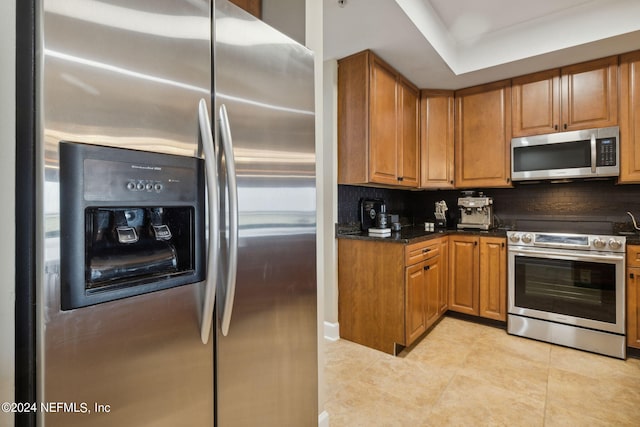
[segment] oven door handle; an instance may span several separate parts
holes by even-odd
[[[525,250],[509,249],[509,254],[516,256],[528,256],[547,259],[558,259],[574,261],[588,261],[613,262],[624,261],[624,253],[604,254],[594,254],[582,255],[573,253],[569,253],[565,251],[556,251],[547,249],[537,250],[533,248],[530,248]]]

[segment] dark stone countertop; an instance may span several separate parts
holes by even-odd
[[[363,232],[357,227],[336,226],[336,238],[341,239],[372,240],[370,241],[386,241],[392,243],[400,243],[404,244],[420,242],[448,235],[454,235],[458,234],[497,237],[506,237],[506,230],[502,229],[494,229],[486,231],[482,230],[473,230],[467,229],[463,230],[451,229],[440,229],[433,231],[425,231],[424,227],[408,226],[403,227],[399,232],[391,232],[391,236],[382,237],[371,235],[367,232]]]

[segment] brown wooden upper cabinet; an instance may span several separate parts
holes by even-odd
[[[511,186],[510,173],[511,109],[511,80],[502,81],[461,90],[455,92],[456,113],[455,132],[455,188],[466,188],[507,187]]]
[[[620,61],[620,109],[620,161],[621,159],[619,183],[640,183],[640,51],[636,51],[621,56]]]
[[[418,89],[389,65],[370,51],[366,50],[338,61],[338,184],[377,184],[407,187],[419,187],[419,147],[418,140],[419,132]]]
[[[261,0],[230,0],[230,2],[238,6],[246,11],[250,13],[259,19],[261,19],[262,13],[261,4]]]
[[[589,128],[614,126],[618,124],[618,85],[617,81],[618,71],[618,56],[610,57],[519,77],[512,80],[512,103],[513,107],[512,134],[517,137]]]
[[[420,188],[441,189],[454,188],[454,92],[445,90],[424,90],[420,91]]]

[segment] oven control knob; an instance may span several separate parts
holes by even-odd
[[[593,240],[593,246],[597,249],[602,249],[606,246],[606,242],[603,240],[599,238],[597,238]]]
[[[522,241],[527,244],[531,243],[533,239],[533,237],[529,232],[521,237]]]
[[[621,248],[622,244],[619,240],[611,239],[610,239],[608,243],[609,247],[612,249],[616,250]]]
[[[520,235],[518,234],[512,234],[509,238],[510,241],[514,243],[517,243],[520,239]]]

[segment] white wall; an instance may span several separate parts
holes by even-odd
[[[316,177],[317,233],[317,285],[318,353],[318,396],[319,426],[329,426],[328,414],[324,411],[324,404],[326,400],[324,366],[325,362],[324,351],[324,309],[325,263],[323,255],[327,232],[326,227],[325,212],[323,205],[325,194],[324,178],[325,162],[323,146],[323,21],[323,3],[316,0],[305,0],[304,40],[307,47],[315,52],[315,64],[314,68],[315,74],[316,150]],[[289,17],[290,22],[296,20]]]
[[[302,44],[309,46],[305,41],[307,33],[304,16],[314,20],[319,19],[322,23],[322,8],[319,9],[319,15],[315,16],[311,16],[305,13],[305,3],[308,3],[308,9],[318,9],[314,3],[307,0],[262,0],[262,17],[263,21]]]
[[[323,69],[323,142],[324,164],[323,175],[324,197],[322,206],[325,217],[325,234],[326,240],[323,253],[325,274],[324,291],[324,321],[333,326],[329,334],[334,338],[338,338],[338,298],[337,275],[337,243],[334,236],[337,219],[337,80],[337,60],[329,60],[324,62]]]
[[[0,184],[0,198],[2,205],[0,212],[0,222],[3,226],[0,242],[0,402],[14,402],[14,318],[15,290],[15,265],[14,252],[15,230],[15,103],[15,1],[0,1]],[[0,426],[12,426],[14,422],[12,414],[0,412]]]

